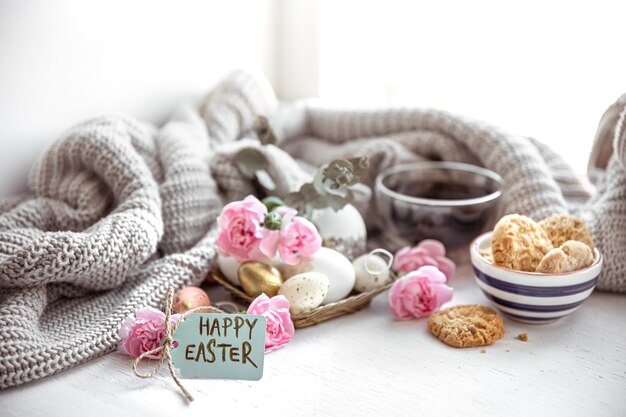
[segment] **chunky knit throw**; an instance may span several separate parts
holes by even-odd
[[[310,178],[310,168],[341,156],[369,155],[374,172],[397,163],[423,159],[462,161],[482,165],[501,174],[508,185],[502,201],[502,212],[519,212],[538,219],[557,212],[578,214],[590,224],[597,244],[606,259],[598,289],[626,292],[626,137],[623,111],[626,101],[622,99],[608,110],[601,122],[588,171],[596,190],[589,192],[556,154],[535,140],[512,135],[488,125],[466,120],[441,111],[411,109],[370,111],[337,110],[304,102],[279,106],[266,81],[238,71],[218,85],[199,107],[183,106],[161,129],[123,117],[103,117],[75,126],[43,155],[31,172],[29,194],[0,201],[0,387],[5,388],[48,376],[114,350],[118,341],[117,331],[123,318],[146,305],[158,307],[167,288],[198,284],[204,279],[214,257],[215,220],[224,202],[251,194],[255,188],[237,170],[230,157],[242,146],[260,146],[249,129],[256,114],[270,116],[279,137],[279,146],[269,145],[261,148],[271,162],[270,172],[278,182],[278,195],[293,190]],[[376,228],[376,213],[360,204],[372,230]]]

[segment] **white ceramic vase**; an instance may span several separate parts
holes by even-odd
[[[363,218],[357,209],[352,205],[348,204],[338,211],[334,211],[331,207],[313,211],[312,221],[316,226],[323,240],[323,246],[334,249],[341,253],[349,259],[352,260],[364,253],[366,249],[367,233],[366,226]]]

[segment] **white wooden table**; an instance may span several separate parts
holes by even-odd
[[[457,349],[446,346],[429,334],[425,320],[399,322],[391,320],[386,295],[379,296],[370,307],[360,312],[298,331],[290,345],[266,355],[264,377],[258,382],[205,380],[184,380],[185,385],[197,399],[191,405],[187,404],[164,370],[156,379],[144,380],[133,376],[130,359],[118,353],[113,353],[44,380],[0,392],[0,415],[21,417],[46,415],[73,416],[225,416],[234,415],[314,416],[332,415],[365,416],[461,416],[626,416],[626,296],[595,292],[579,311],[557,323],[535,326],[505,320],[506,335],[482,354],[480,348]],[[489,304],[474,282],[469,267],[461,267],[451,283],[456,290],[452,304],[478,303]],[[521,332],[528,332],[529,340],[525,343],[515,338]]]

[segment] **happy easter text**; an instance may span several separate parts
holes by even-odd
[[[211,364],[218,361],[235,363],[239,363],[257,368],[257,364],[251,359],[252,347],[250,340],[252,339],[253,331],[258,322],[257,318],[252,319],[248,317],[244,316],[213,318],[206,318],[201,316],[199,320],[199,335],[211,337],[208,341],[194,344],[190,344],[185,347],[185,360]],[[236,344],[232,343],[218,343],[217,338],[232,338],[233,336],[237,340]],[[239,342],[240,337],[243,341]]]

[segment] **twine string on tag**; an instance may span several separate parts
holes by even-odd
[[[180,316],[179,320],[172,324],[171,319],[174,291],[172,287],[168,287],[165,297],[165,333],[159,346],[149,351],[143,353],[133,361],[133,370],[136,376],[147,379],[152,378],[160,371],[164,361],[167,361],[167,365],[171,376],[185,398],[190,402],[194,400],[193,396],[186,389],[175,374],[171,357],[171,350],[173,346],[173,336],[179,323],[181,323],[190,314],[196,312],[224,313],[224,311],[212,306],[197,307],[187,311]],[[154,368],[149,372],[143,373],[138,370],[138,366],[142,360],[149,358],[154,355],[159,355],[158,360]]]

